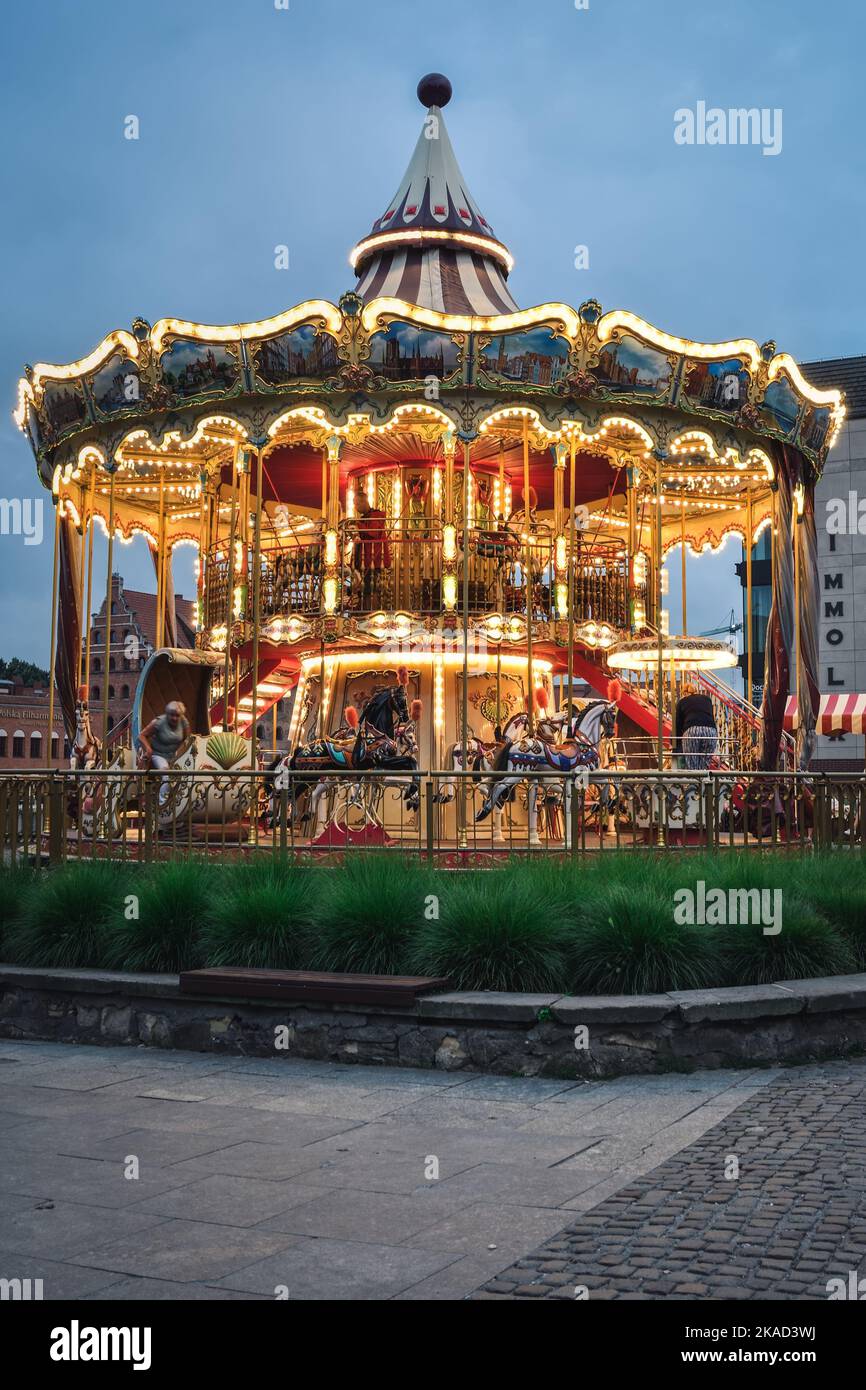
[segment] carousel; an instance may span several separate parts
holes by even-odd
[[[349,833],[354,806],[366,830],[399,840],[401,828],[435,816],[437,836],[459,844],[476,822],[501,835],[503,816],[534,826],[533,797],[512,794],[521,777],[547,770],[578,790],[587,768],[675,770],[672,728],[676,699],[687,685],[711,696],[719,733],[718,767],[768,770],[808,766],[818,709],[814,486],[845,410],[840,392],[815,389],[773,341],[691,342],[596,301],[518,308],[508,284],[513,258],[470,193],[445,127],[449,80],[432,73],[417,86],[425,114],[416,147],[394,194],[348,256],[357,283],[335,304],[313,298],[263,321],[215,326],[169,318],[114,330],[78,362],[25,367],[16,411],[55,509],[54,676],[69,736],[81,744],[92,657],[81,636],[103,577],[94,574],[93,535],[97,526],[108,536],[107,593],[118,546],[143,535],[154,556],[160,647],[141,674],[131,729],[91,744],[91,766],[132,767],[138,733],[172,698],[184,701],[192,732],[181,766],[214,772],[214,791],[178,794],[163,815],[213,814],[227,799],[220,778],[246,768],[267,770],[271,807],[282,796],[294,816],[302,799],[309,842],[337,824]],[[771,528],[773,597],[762,704],[745,699],[719,674],[738,661],[730,647],[689,632],[685,556],[718,551],[731,536],[745,545],[749,581],[752,544]],[[174,648],[171,558],[183,544],[197,550],[197,640],[193,652]],[[664,563],[676,550],[683,568],[682,632],[670,632],[664,605]],[[269,713],[292,692],[291,757],[274,758]],[[796,740],[783,727],[791,693],[799,702]],[[375,806],[360,787],[367,772],[382,774]],[[503,773],[497,784],[467,774],[488,767]],[[421,774],[434,778],[430,797],[421,796]],[[241,798],[230,814],[255,816]]]

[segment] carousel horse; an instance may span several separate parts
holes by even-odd
[[[565,847],[569,849],[571,838],[571,801],[576,775],[596,771],[601,765],[600,742],[613,736],[618,708],[615,702],[601,699],[592,701],[576,716],[565,710],[551,716],[546,713],[548,698],[546,690],[539,689],[534,694],[541,714],[533,736],[527,732],[519,739],[504,745],[496,758],[485,801],[476,816],[476,821],[482,821],[504,803],[513,790],[528,773],[550,773],[552,778],[534,778],[528,789],[529,843],[534,846],[540,845],[537,821],[538,791],[563,785],[564,834]],[[569,738],[558,741],[564,725],[568,725]]]
[[[320,774],[335,771],[351,772],[380,771],[386,774],[382,784],[400,788],[406,810],[416,812],[420,805],[420,780],[417,775],[418,757],[415,728],[422,711],[421,701],[415,699],[410,706],[407,695],[408,670],[401,666],[396,684],[376,692],[359,713],[351,707],[346,710],[346,722],[335,735],[298,746],[291,755],[278,758],[267,771],[271,790],[271,821],[276,817],[278,793],[287,788],[290,821],[295,818],[303,791],[311,791],[310,804],[302,819],[312,817],[333,779]],[[363,779],[349,779],[348,804],[363,804]]]
[[[523,711],[512,715],[501,730],[497,725],[493,742],[487,744],[473,733],[467,741],[467,764],[474,774],[473,781],[477,785],[483,776],[491,774],[499,752],[525,733],[528,723],[528,714]],[[458,779],[453,776],[441,779],[433,800],[435,804],[451,804],[457,797]],[[463,742],[459,741],[452,744],[445,754],[446,763],[450,763],[450,772],[454,774],[463,771]],[[494,825],[493,838],[494,842],[503,840],[501,821],[504,802],[494,808]]]
[[[81,693],[75,707],[75,732],[69,756],[71,770],[75,771],[84,770],[89,771],[99,765],[101,751],[101,742],[94,733],[91,725],[87,698]]]

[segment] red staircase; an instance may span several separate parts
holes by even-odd
[[[297,670],[294,664],[290,666],[278,654],[270,654],[260,657],[257,680],[254,684],[252,668],[242,671],[237,691],[238,705],[237,727],[239,735],[250,737],[253,719],[254,689],[256,698],[255,704],[257,721],[272,709],[274,705],[291,692],[297,677]],[[224,703],[221,695],[210,709],[212,728],[221,728],[225,717]],[[236,689],[233,683],[229,688],[228,709],[229,720],[233,719]]]

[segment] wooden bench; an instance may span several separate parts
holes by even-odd
[[[249,968],[220,967],[187,971],[180,974],[180,991],[187,994],[269,999],[276,1001],[296,1001],[369,1005],[411,1006],[419,995],[448,988],[448,978],[354,974],[348,973],[296,971]]]

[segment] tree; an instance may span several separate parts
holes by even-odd
[[[39,686],[47,686],[49,679],[49,672],[33,663],[13,656],[8,661],[0,657],[0,679],[9,679],[28,687]]]

